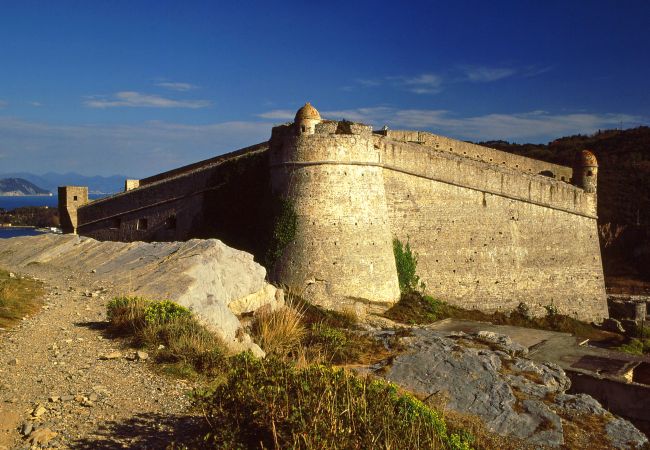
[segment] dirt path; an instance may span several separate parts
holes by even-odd
[[[181,436],[200,419],[188,411],[189,401],[185,393],[193,387],[189,383],[154,374],[149,367],[149,360],[135,358],[135,352],[105,335],[105,305],[116,293],[115,287],[95,281],[93,273],[69,274],[48,265],[35,264],[19,270],[9,267],[2,268],[40,278],[46,285],[45,303],[41,312],[25,320],[16,328],[0,332],[0,449],[31,448],[30,439],[46,441],[42,446],[57,448],[164,448],[166,443]],[[35,429],[28,438],[23,435],[22,429],[31,425]],[[121,356],[114,359],[101,359],[112,352],[120,352]]]

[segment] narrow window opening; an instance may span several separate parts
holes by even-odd
[[[73,201],[78,201],[78,196],[76,195],[74,196],[73,197]]]
[[[137,222],[137,230],[146,230],[148,227],[148,222],[147,218],[139,218]]]

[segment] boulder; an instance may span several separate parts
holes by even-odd
[[[119,294],[140,296],[157,300],[167,299],[187,307],[195,313],[201,322],[221,337],[231,350],[235,352],[249,350],[258,355],[264,355],[262,351],[243,330],[237,315],[254,311],[265,305],[275,308],[283,304],[283,293],[265,281],[266,270],[254,261],[252,255],[229,247],[217,239],[193,240],[182,242],[101,242],[90,238],[73,235],[42,234],[44,235],[0,240],[0,263],[15,268],[37,263],[61,270],[67,273],[92,273],[93,282],[104,285],[113,285],[113,291]]]

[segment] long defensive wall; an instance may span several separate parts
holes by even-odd
[[[268,244],[260,231],[273,224],[270,202],[277,195],[287,200],[295,213],[296,231],[269,272],[272,279],[327,307],[375,311],[385,309],[400,297],[391,241],[396,238],[409,243],[418,256],[418,274],[426,286],[426,292],[452,304],[489,311],[515,309],[522,301],[536,311],[553,304],[560,312],[590,321],[608,316],[596,220],[596,197],[597,163],[589,151],[579,155],[575,170],[423,132],[382,130],[374,133],[368,125],[324,120],[309,103],[298,111],[294,123],[275,127],[269,142],[142,180],[127,183],[128,192],[84,205],[84,188],[62,187],[59,193],[62,222],[67,231],[109,240],[168,240],[216,236],[228,244],[254,253],[260,261]]]

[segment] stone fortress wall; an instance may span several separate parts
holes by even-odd
[[[396,237],[409,244],[418,255],[418,274],[426,284],[426,293],[454,304],[485,310],[512,310],[522,301],[538,310],[553,304],[559,311],[588,321],[608,316],[596,223],[596,160],[580,167],[575,177],[571,169],[424,132],[382,130],[374,133],[368,125],[322,120],[316,110],[308,104],[297,113],[295,123],[274,127],[270,142],[138,181],[140,186],[106,200],[93,202],[78,209],[78,233],[101,239],[124,240],[170,240],[212,236],[262,258],[259,225],[269,217],[264,205],[275,194],[290,200],[297,217],[297,233],[273,268],[270,277],[320,304],[337,309],[382,310],[400,298],[391,240]]]

